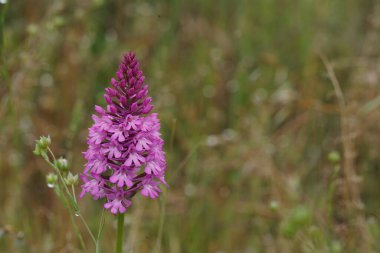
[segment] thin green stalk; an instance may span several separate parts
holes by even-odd
[[[76,197],[74,184],[72,184],[71,187],[73,195],[74,200],[77,205],[77,202]]]
[[[104,225],[104,216],[105,210],[103,207],[102,212],[99,226],[96,242],[97,242],[96,245],[96,253],[101,253],[100,240]]]
[[[158,234],[156,244],[156,248],[155,252],[158,253],[160,253],[161,249],[161,244],[163,232],[164,223],[165,219],[165,211],[166,213],[165,204],[166,201],[165,192],[160,199],[160,217]]]
[[[116,253],[122,253],[123,243],[123,239],[124,221],[124,213],[119,213],[117,219],[118,222],[117,227],[117,236],[116,249]]]
[[[86,221],[85,221],[83,217],[80,213],[76,213],[76,216],[79,217],[85,226],[86,229],[90,235],[90,236],[92,239],[96,247],[97,242],[95,238],[95,237],[91,231],[91,230],[88,225]]]
[[[70,220],[71,223],[74,228],[76,234],[78,238],[82,248],[85,249],[86,247],[81,233],[74,219],[70,206],[69,202],[66,196],[62,192],[59,186],[58,185],[55,187],[55,191],[58,197],[60,198],[64,205],[66,210],[67,210]]]
[[[86,229],[90,235],[90,236],[94,242],[96,247],[97,243],[97,241],[94,235],[90,229],[87,223],[84,219],[80,212],[78,212],[77,211],[76,216],[80,217],[81,220],[84,224],[86,228]],[[77,203],[75,191],[75,189],[74,185],[71,185],[72,192],[73,194],[73,198],[75,202],[76,203]]]

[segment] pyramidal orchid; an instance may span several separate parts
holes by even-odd
[[[104,97],[107,104],[105,108],[95,105],[96,114],[92,116],[94,123],[89,129],[87,140],[88,148],[83,154],[87,161],[84,171],[81,175],[83,183],[81,197],[88,192],[95,199],[106,199],[104,207],[114,214],[124,214],[132,202],[132,198],[137,192],[148,198],[157,198],[161,191],[159,187],[161,183],[167,185],[164,178],[166,167],[166,162],[160,130],[160,123],[156,113],[150,113],[153,108],[151,97],[148,97],[148,87],[145,83],[145,78],[139,67],[139,63],[133,53],[127,53],[123,58],[116,73],[116,77],[111,79],[111,85],[105,89]]]

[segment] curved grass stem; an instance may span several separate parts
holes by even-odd
[[[104,216],[105,210],[103,207],[101,217],[99,225],[98,232],[96,240],[96,253],[101,253],[100,240],[104,225],[104,221],[105,217]]]
[[[59,169],[56,167],[55,162],[56,160],[54,155],[50,148],[48,148],[48,150],[50,154],[53,158],[53,164],[47,156],[45,157],[44,158],[49,165],[56,171],[63,186],[64,186],[65,192],[72,205],[74,209],[75,215],[79,217],[83,223],[91,238],[96,246],[97,245],[97,241],[94,235],[86,222],[83,217],[80,213],[80,210],[77,204],[76,198],[75,195],[75,190],[73,186],[72,187],[72,195]]]

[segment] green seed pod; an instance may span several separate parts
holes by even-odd
[[[34,154],[39,156],[43,154],[41,153],[44,151],[42,151],[40,146],[38,142],[37,142],[35,146],[35,148],[33,152]]]
[[[57,184],[58,180],[58,176],[57,175],[53,173],[49,173],[46,177],[47,185],[50,188],[54,188]]]
[[[73,185],[77,184],[78,182],[78,175],[73,175],[70,171],[65,179],[66,184],[70,186]]]
[[[39,143],[41,149],[45,150],[46,149],[51,145],[51,140],[50,136],[41,136],[38,142],[37,140],[37,143]]]
[[[55,166],[60,170],[63,172],[67,172],[68,170],[68,164],[67,159],[66,159],[62,157],[58,158],[55,162]]]

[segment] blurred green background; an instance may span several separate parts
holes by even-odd
[[[160,116],[168,162],[167,179],[170,186],[159,200],[152,201],[137,195],[126,216],[125,252],[214,253],[380,252],[380,188],[379,184],[380,112],[380,2],[376,0],[326,0],[150,1],[62,0],[20,1],[8,0],[8,4],[0,4],[1,61],[0,66],[0,252],[94,252],[94,247],[82,224],[78,222],[88,247],[82,251],[64,207],[46,185],[45,176],[51,168],[32,153],[35,141],[41,135],[51,135],[54,153],[67,157],[73,171],[81,173],[84,162],[81,154],[86,148],[85,140],[95,104],[104,104],[102,94],[116,70],[123,53],[135,51],[148,82],[155,107]],[[101,204],[86,196],[78,205],[94,231],[99,223]],[[115,218],[108,213],[102,242],[103,252],[114,252]],[[159,236],[160,216],[164,217],[163,234]],[[335,88],[332,83],[334,72],[338,81]],[[345,102],[337,96],[340,86]],[[333,69],[329,76],[326,67]]]

